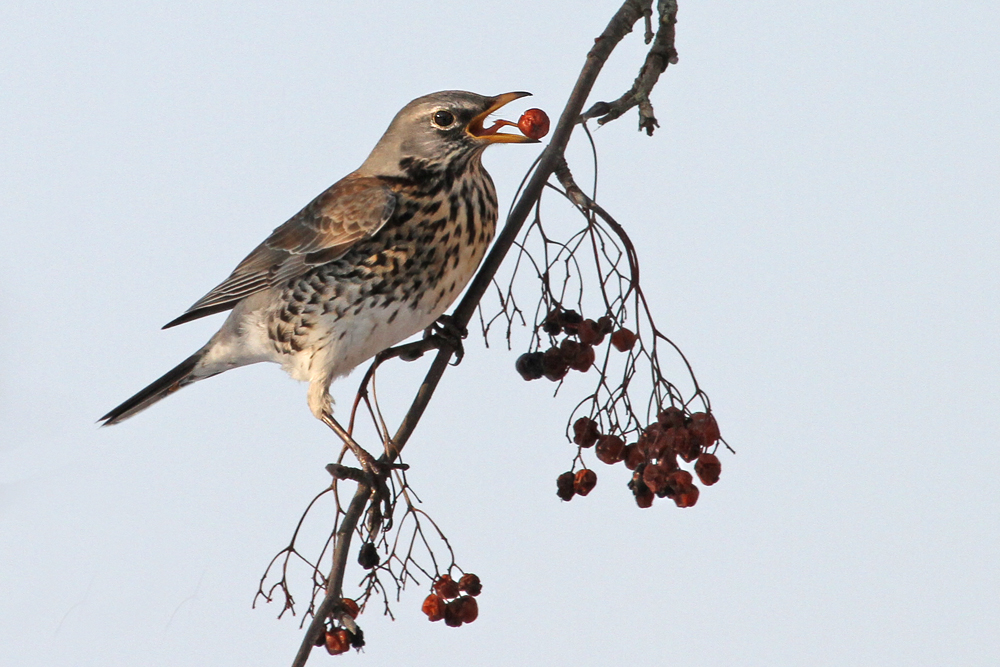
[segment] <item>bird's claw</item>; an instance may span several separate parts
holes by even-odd
[[[454,365],[458,365],[464,357],[464,346],[462,342],[468,335],[467,328],[458,324],[451,315],[442,315],[438,320],[425,330],[425,340],[434,342],[437,349],[448,349],[452,351],[456,358]]]

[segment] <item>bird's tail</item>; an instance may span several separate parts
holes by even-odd
[[[179,389],[207,376],[205,375],[196,376],[194,372],[199,362],[205,354],[205,348],[197,352],[142,390],[100,418],[101,425],[106,426],[116,424],[134,415]]]

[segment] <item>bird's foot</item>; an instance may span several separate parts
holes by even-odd
[[[425,330],[424,340],[433,341],[438,349],[447,349],[452,351],[456,358],[455,365],[459,364],[464,356],[464,346],[462,341],[468,336],[467,328],[458,324],[451,315],[441,315],[438,320]]]

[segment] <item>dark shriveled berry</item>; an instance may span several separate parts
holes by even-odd
[[[621,461],[624,455],[625,445],[623,441],[618,436],[610,435],[604,435],[599,438],[595,449],[595,453],[598,459],[605,463],[610,465]]]
[[[686,423],[684,412],[680,409],[676,407],[668,407],[658,413],[658,422],[665,428],[675,427],[676,428],[683,428]]]
[[[433,591],[443,598],[448,599],[458,597],[460,590],[459,584],[452,579],[448,574],[442,575],[433,583]]]
[[[574,310],[569,310],[561,312],[561,320],[562,326],[565,332],[570,335],[574,335],[578,332],[578,327],[583,320],[582,316]]]
[[[543,353],[539,352],[529,352],[521,355],[516,361],[515,368],[524,380],[528,381],[541,379],[544,375]]]
[[[623,451],[623,459],[627,468],[634,471],[640,465],[645,461],[645,456],[642,451],[636,443],[633,443],[626,446]]]
[[[574,422],[573,427],[574,435],[573,442],[583,448],[588,448],[594,445],[600,436],[597,423],[587,417],[581,417]]]
[[[561,474],[557,478],[557,496],[564,501],[570,501],[575,494],[574,486],[575,480],[575,474],[570,471]]]
[[[599,345],[603,342],[604,335],[600,330],[598,323],[591,319],[587,319],[578,325],[577,335],[581,344],[594,346]]]
[[[482,585],[478,576],[471,573],[465,573],[458,582],[460,590],[472,596],[478,596],[482,590]]]
[[[611,317],[607,316],[601,316],[597,321],[598,330],[605,335],[611,334],[614,330],[614,323]]]
[[[699,456],[695,466],[695,471],[702,483],[709,487],[718,482],[721,472],[721,463],[716,455],[708,453],[704,453]]]
[[[559,381],[564,378],[569,369],[569,365],[559,347],[551,347],[543,354],[543,372],[544,376],[551,381]]]
[[[380,562],[380,557],[373,542],[365,542],[362,546],[359,552],[358,563],[366,570],[376,567]]]
[[[701,440],[701,446],[707,448],[714,446],[721,436],[718,425],[714,417],[711,413],[698,412],[691,415],[691,421],[687,428]]]

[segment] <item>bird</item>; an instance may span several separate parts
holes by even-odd
[[[103,427],[120,423],[185,386],[238,367],[261,362],[278,362],[292,378],[309,383],[306,399],[312,414],[345,437],[345,433],[332,417],[331,382],[371,358],[437,322],[476,272],[495,233],[498,208],[494,183],[480,161],[485,148],[498,143],[538,143],[537,139],[498,130],[510,121],[497,121],[490,127],[483,127],[488,116],[507,104],[531,93],[512,92],[490,97],[464,91],[442,91],[416,98],[401,109],[361,166],[331,186],[275,230],[234,269],[229,277],[162,328],[169,328],[216,313],[231,311],[216,334],[198,351],[98,420]]]

